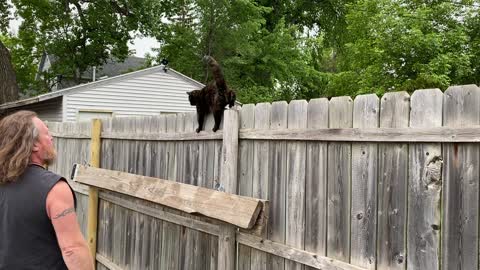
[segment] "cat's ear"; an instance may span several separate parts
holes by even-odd
[[[192,92],[190,91],[191,92],[186,92],[186,94],[191,95]]]

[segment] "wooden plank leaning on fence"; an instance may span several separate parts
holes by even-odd
[[[209,189],[162,179],[131,174],[118,171],[97,168],[76,164],[74,175],[74,181],[93,187],[112,191],[153,202],[165,206],[191,214],[198,214],[216,219],[233,225],[240,228],[248,229],[252,229],[255,224],[263,205],[261,200],[222,192]]]
[[[222,240],[229,243],[226,245],[235,244],[236,232],[236,227],[246,229],[254,229],[254,226],[265,226],[267,220],[259,214],[262,212],[268,212],[261,209],[267,204],[262,200],[245,197],[186,184],[150,177],[142,176],[121,172],[84,166],[76,164],[73,175],[75,182],[85,184],[93,188],[111,191],[127,195],[152,202],[191,214],[199,214],[220,221],[219,226],[219,243],[222,247]],[[263,224],[258,224],[257,220],[260,216]],[[227,264],[233,266],[234,269],[235,264]]]
[[[76,165],[74,171],[74,182],[85,184],[100,189],[100,197],[104,200],[115,202],[129,209],[200,231],[219,236],[219,243],[222,241],[230,243],[238,242],[244,245],[288,259],[292,261],[325,270],[365,270],[365,269],[332,259],[264,239],[255,235],[260,235],[259,230],[267,224],[268,202],[256,199],[175,182],[116,171]],[[193,214],[203,214],[208,217],[223,221],[212,223],[193,219],[188,216],[182,216],[159,210],[152,210],[153,208],[111,195],[111,191],[124,194],[163,205]],[[97,259],[104,265],[112,265],[111,269],[115,269],[116,265],[100,254],[96,254]],[[228,234],[232,227],[250,229]],[[232,268],[223,268],[219,265],[218,269],[234,269],[235,263]],[[225,254],[219,254],[219,258]],[[223,252],[220,248],[218,252]]]

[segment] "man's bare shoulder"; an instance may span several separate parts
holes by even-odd
[[[46,205],[48,217],[52,219],[57,219],[67,215],[75,212],[74,205],[74,200],[72,192],[69,186],[64,180],[60,180],[54,185],[50,191],[47,196]]]

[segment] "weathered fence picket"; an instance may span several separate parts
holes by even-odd
[[[336,142],[328,144],[328,162],[327,205],[327,256],[344,261],[348,262],[350,255],[350,200],[351,178],[351,143]],[[331,99],[329,103],[329,128],[351,128],[353,123],[353,100],[349,97],[337,97]]]
[[[377,219],[377,200],[378,158],[378,146],[373,143],[354,143],[352,146],[352,167],[351,212],[350,216],[351,224],[351,264],[361,266],[367,269],[375,269],[376,261],[376,247],[377,235],[376,231]],[[354,101],[353,118],[353,128],[377,128],[379,124],[379,116],[380,112],[379,103],[379,98],[374,94],[368,95],[357,96]]]
[[[464,144],[445,144],[443,149],[444,165],[443,189],[445,194],[443,202],[442,269],[478,269],[478,252],[479,220],[478,216],[479,200],[479,144],[466,143]],[[474,85],[449,87],[444,95],[444,101],[443,120],[444,126],[457,127],[480,124],[480,88]]]
[[[405,239],[406,219],[407,215],[406,208],[407,189],[408,165],[408,144],[402,143],[385,144],[379,144],[378,213],[377,270],[390,269],[404,269],[406,264],[406,250]],[[409,121],[410,101],[410,96],[405,92],[386,93],[381,99],[380,116],[380,127],[408,127]]]
[[[287,245],[301,249],[304,249],[305,213],[305,170],[306,142],[289,142],[287,145],[287,159],[286,166],[287,170],[286,197],[286,233],[285,240]],[[307,127],[307,113],[308,103],[304,100],[291,101],[288,107],[288,121],[287,123],[288,129],[303,129]],[[290,261],[285,261],[285,270],[299,270],[304,269],[303,265]]]
[[[252,197],[261,199],[268,200],[269,174],[269,141],[255,141],[253,147],[253,180]],[[254,129],[270,129],[271,104],[267,103],[260,103],[255,108]],[[253,249],[251,250],[251,269],[260,270],[267,270],[267,253]]]
[[[439,270],[440,235],[438,231],[440,227],[440,216],[441,175],[442,169],[441,146],[438,142],[428,144],[409,144],[409,151],[408,203],[407,248],[407,269]],[[433,89],[429,90],[420,90],[415,92],[411,98],[410,127],[414,128],[419,127],[433,127],[442,125],[442,115],[443,93],[438,89]]]
[[[238,180],[238,194],[244,196],[253,197],[253,166],[251,166],[251,162],[254,158],[254,154],[253,149],[254,145],[254,141],[239,141],[239,153],[240,157],[239,161]],[[248,104],[243,106],[242,110],[240,112],[240,129],[253,129],[255,126],[255,104]],[[238,244],[237,254],[238,262],[238,270],[251,270],[251,248],[240,244]]]
[[[287,152],[286,142],[278,141],[272,141],[269,147],[270,165],[269,176],[270,176],[268,189],[269,191],[269,200],[277,202],[271,205],[267,229],[267,238],[280,243],[285,243],[286,227],[286,206]],[[287,128],[288,112],[288,104],[284,101],[272,103],[271,112],[271,123],[270,128],[273,130]],[[268,253],[267,258],[267,265],[272,269],[285,270],[285,259]]]
[[[326,256],[327,209],[327,162],[328,144],[323,142],[307,142],[306,169],[306,179],[305,186],[306,206],[305,239],[305,250],[307,251]],[[308,107],[307,125],[308,129],[328,128],[329,120],[329,103],[327,98],[310,100]],[[314,268],[306,267],[307,270]]]

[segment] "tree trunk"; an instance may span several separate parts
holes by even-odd
[[[8,50],[0,40],[0,104],[8,102],[17,100],[19,97],[19,89],[16,80],[16,75],[12,65],[11,60],[10,54]]]

